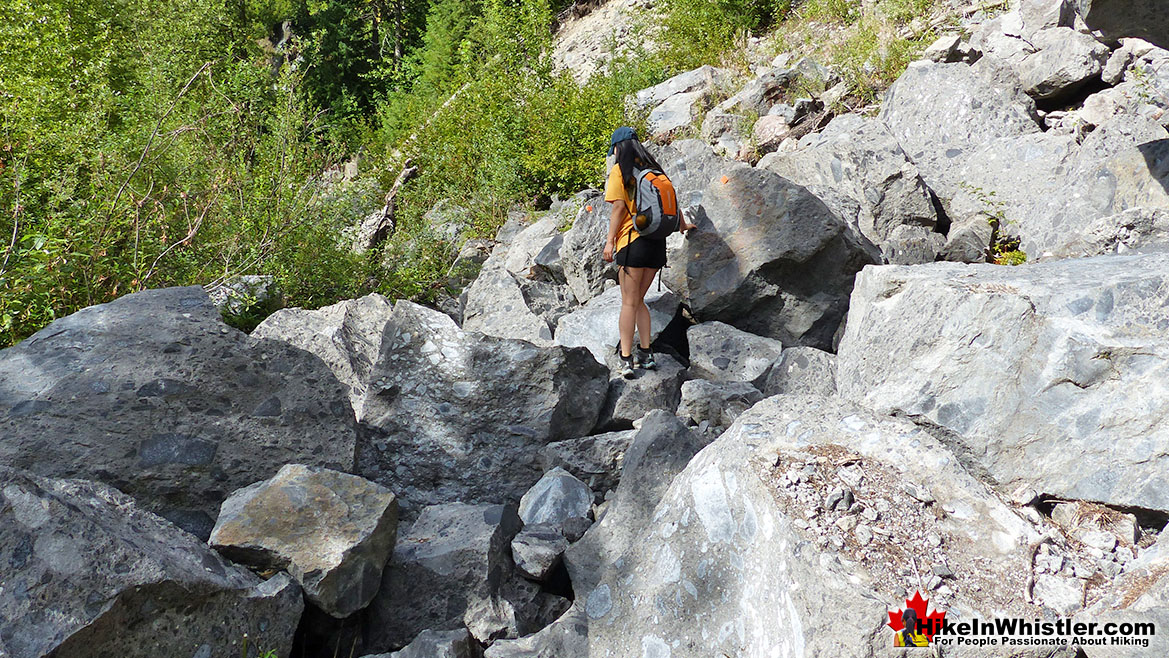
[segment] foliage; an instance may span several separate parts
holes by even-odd
[[[604,69],[583,86],[551,68],[551,24],[569,0],[178,0],[162,3],[140,0],[5,0],[5,20],[0,22],[0,346],[13,343],[62,315],[148,287],[215,283],[240,274],[272,274],[287,303],[311,308],[371,291],[428,301],[443,293],[460,240],[432,225],[424,214],[443,199],[465,208],[454,235],[491,237],[513,208],[549,194],[567,195],[601,183],[608,136],[620,124],[643,129],[646,116],[625,104],[627,95],[696,65],[722,62],[745,69],[744,36],[821,20],[843,35],[814,44],[864,99],[875,97],[931,35],[900,38],[901,24],[928,12],[937,0],[878,0],[872,11],[851,0],[665,0]],[[344,233],[376,207],[408,157],[421,173],[398,193],[395,236],[373,254],[354,255]],[[356,153],[363,173],[355,182],[328,174]],[[248,329],[270,309],[252,309],[229,320]],[[666,44],[661,56],[647,56],[640,45],[651,40]]]
[[[339,293],[356,290],[362,267],[335,240],[342,218],[334,215],[314,178],[341,155],[339,146],[329,141],[305,88],[305,68],[283,67],[274,79],[266,56],[250,38],[247,19],[210,0],[181,0],[163,5],[142,0],[95,3],[61,0],[50,3],[9,0],[13,18],[0,24],[0,233],[6,237],[0,276],[0,344],[14,342],[61,315],[147,287],[200,283],[239,273],[275,273],[295,303],[334,301]]]
[[[687,70],[701,65],[719,62],[732,48],[738,38],[747,33],[758,34],[786,17],[792,9],[792,0],[665,0],[661,7],[663,19],[663,39],[666,45],[662,60],[673,70]],[[742,49],[734,49],[741,55]]]
[[[809,0],[798,7],[794,19],[777,31],[778,40],[786,46],[794,46],[837,70],[848,87],[852,97],[864,104],[876,103],[879,96],[932,41],[937,36],[931,29],[913,31],[910,26],[915,19],[926,17],[940,4],[938,0],[878,0],[870,6],[854,0]],[[824,24],[819,30],[808,29],[809,24]]]

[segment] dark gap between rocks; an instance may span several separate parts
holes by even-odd
[[[1112,87],[1103,81],[1099,75],[1087,81],[1069,96],[1060,96],[1050,99],[1036,99],[1036,108],[1042,112],[1069,111],[1081,108],[1088,97]],[[1047,128],[1044,121],[1041,126],[1046,132]]]
[[[933,190],[929,190],[930,199],[937,217],[937,221],[934,228],[934,232],[947,236],[952,226],[952,221],[939,198]]]

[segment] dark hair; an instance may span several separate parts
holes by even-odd
[[[637,139],[628,139],[615,144],[615,155],[616,163],[620,168],[624,183],[627,188],[634,186],[636,182],[633,176],[634,169],[655,169],[661,171],[662,167]]]
[[[916,611],[911,608],[906,608],[902,615],[902,620],[905,626],[906,636],[908,639],[908,634],[919,634],[919,620]]]

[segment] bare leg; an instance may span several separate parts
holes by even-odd
[[[629,357],[632,353],[633,340],[635,327],[637,323],[639,306],[645,308],[640,294],[642,274],[645,268],[635,268],[619,267],[619,280],[622,296],[622,302],[619,319],[620,348],[622,357]]]
[[[652,336],[651,325],[651,317],[648,307],[644,302],[644,298],[656,275],[658,269],[640,268],[642,272],[638,293],[639,306],[637,310],[636,323],[640,347],[644,350],[649,350]]]

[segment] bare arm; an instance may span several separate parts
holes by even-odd
[[[606,262],[612,262],[616,246],[616,240],[622,224],[627,213],[625,202],[620,200],[610,202],[612,206],[606,243],[604,248],[603,257]]]

